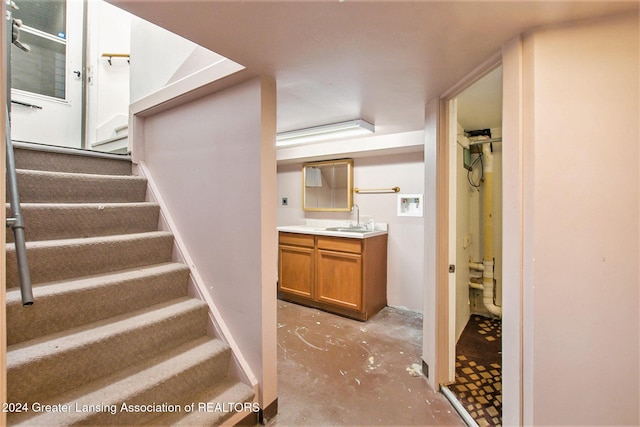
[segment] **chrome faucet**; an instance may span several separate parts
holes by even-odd
[[[360,218],[359,211],[359,207],[358,205],[354,203],[352,207],[351,213],[353,214],[355,210],[357,220],[356,221],[356,228],[360,227],[360,221],[359,216]]]

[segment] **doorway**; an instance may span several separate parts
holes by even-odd
[[[13,10],[13,17],[21,22],[19,29],[19,42],[11,45],[11,132],[13,141],[95,150],[121,154],[128,152],[129,62],[131,20],[132,15],[104,1],[98,0],[71,1],[67,0],[16,0],[17,9]]]
[[[449,384],[446,393],[459,402],[458,410],[465,412],[478,425],[501,425],[502,389],[501,384],[502,348],[501,344],[502,284],[502,172],[502,67],[497,67],[448,101],[449,197],[449,302]]]
[[[83,18],[85,2],[60,0],[40,1],[14,0],[17,8],[12,11],[13,17],[20,24],[18,42],[11,45],[11,115],[12,139],[16,141],[38,143],[80,148],[82,141],[83,89]]]

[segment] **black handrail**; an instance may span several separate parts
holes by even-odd
[[[7,218],[7,227],[11,227],[14,233],[14,238],[16,255],[22,300],[22,305],[27,306],[33,304],[33,297],[31,279],[28,263],[26,249],[23,219],[21,213],[18,191],[14,152],[10,134],[10,123],[7,111],[6,120],[6,162],[7,184],[7,191],[9,196],[11,216]]]

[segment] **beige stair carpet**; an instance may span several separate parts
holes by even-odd
[[[235,378],[230,367],[231,350],[223,341],[207,335],[208,309],[205,303],[188,295],[189,268],[172,260],[173,235],[158,230],[159,206],[146,201],[146,179],[131,175],[131,163],[126,159],[91,157],[78,150],[53,153],[21,145],[16,151],[18,183],[25,227],[27,253],[33,285],[34,305],[22,307],[13,233],[7,232],[7,396],[9,402],[21,402],[25,411],[12,411],[7,417],[9,425],[219,425],[237,412],[251,414],[255,409],[253,389]]]

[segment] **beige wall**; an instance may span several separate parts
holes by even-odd
[[[422,312],[423,286],[422,278],[424,263],[423,217],[397,217],[397,194],[387,194],[355,194],[354,201],[359,206],[361,222],[366,221],[371,218],[378,222],[389,224],[387,293],[388,305]],[[424,171],[423,152],[419,151],[410,153],[381,155],[354,158],[354,182],[356,187],[365,188],[385,188],[399,186],[402,193],[424,193]],[[278,165],[278,225],[290,225],[303,224],[305,218],[355,220],[355,215],[344,212],[304,212],[301,207],[302,201],[302,163]],[[288,197],[288,205],[283,207],[280,200],[284,197]]]
[[[260,383],[262,405],[268,405],[277,397],[276,358],[276,241],[275,82],[265,78],[257,78],[144,119],[145,158],[141,159],[149,170],[157,188],[194,263],[193,267],[202,279],[233,337]]]
[[[472,247],[463,245],[464,236],[470,235],[474,243],[475,253],[473,259],[478,261],[480,252],[478,246],[480,240],[479,225],[479,202],[478,191],[470,186],[467,179],[467,171],[463,165],[463,147],[456,143],[456,158],[455,162],[456,174],[456,268],[455,275],[456,279],[455,328],[456,343],[470,318],[470,291],[469,287],[470,273],[468,266]],[[471,205],[472,197],[475,203],[473,231],[472,232]]]
[[[505,63],[505,106],[521,109],[519,117],[506,110],[503,130],[506,138],[514,137],[516,144],[504,143],[504,193],[505,251],[514,250],[521,252],[522,267],[513,264],[519,260],[510,254],[505,259],[505,280],[515,279],[516,283],[505,285],[505,332],[503,344],[505,363],[505,422],[518,422],[518,391],[513,378],[522,368],[522,422],[535,425],[636,425],[640,423],[639,404],[639,264],[640,250],[639,209],[640,205],[639,152],[639,49],[638,16],[634,14],[537,30],[525,35],[520,48],[517,40],[507,46],[508,59]],[[522,348],[518,340],[517,327],[521,330]],[[520,223],[522,227],[520,236],[516,228]]]

